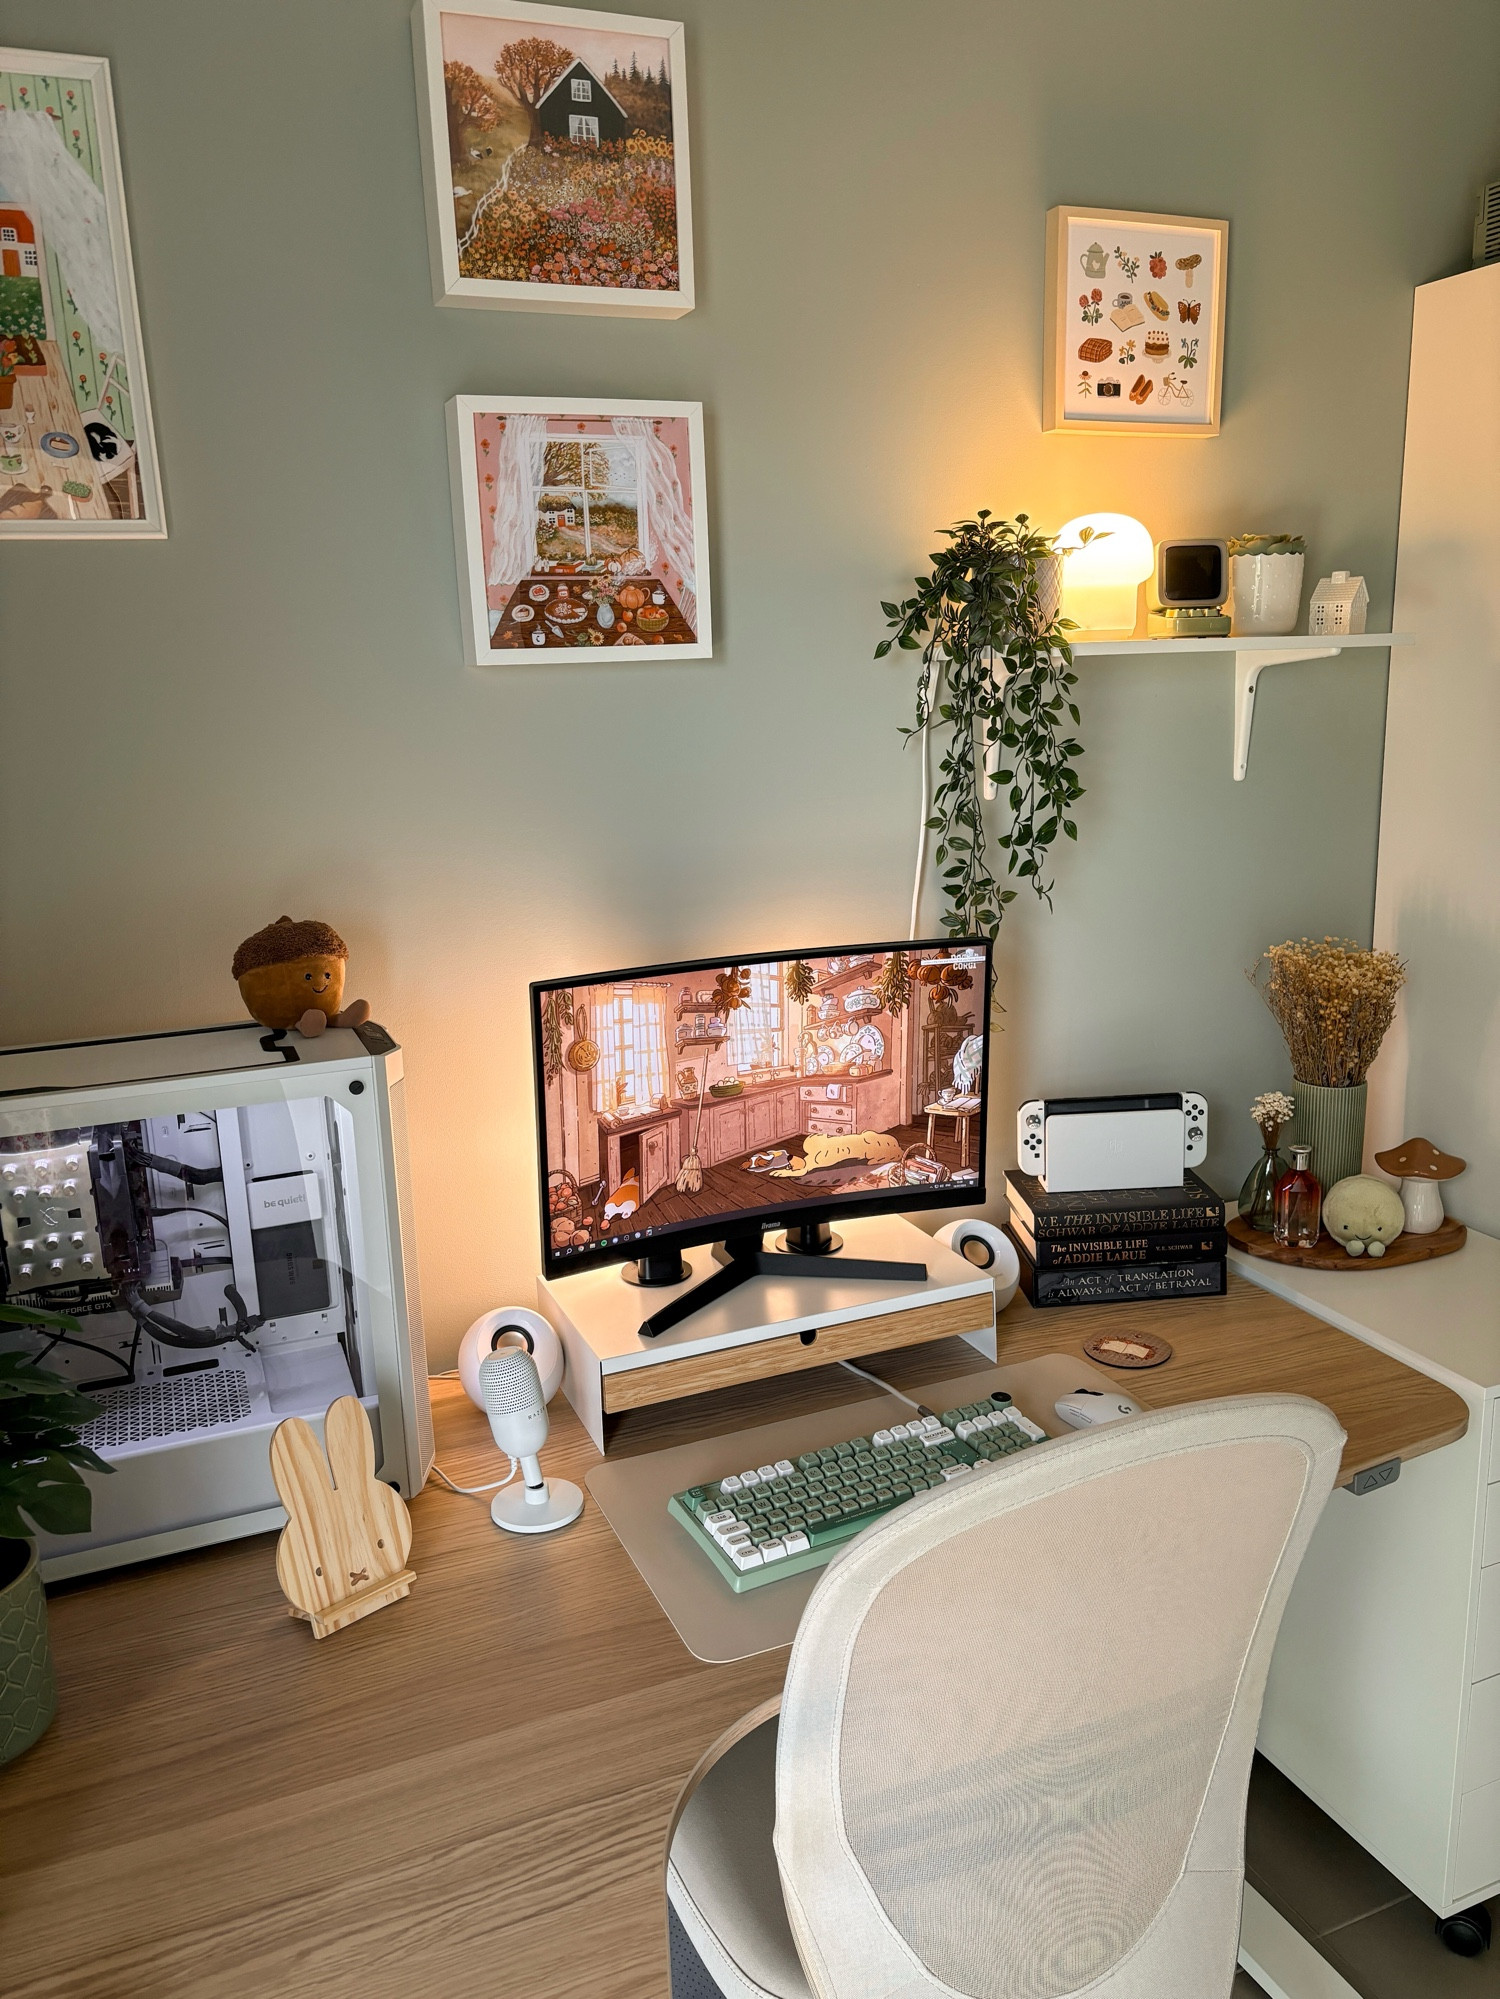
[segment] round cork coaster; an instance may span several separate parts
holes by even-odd
[[[1156,1367],[1171,1359],[1173,1350],[1170,1344],[1162,1340],[1140,1335],[1109,1334],[1092,1339],[1084,1344],[1083,1351],[1088,1357],[1108,1367],[1126,1369],[1144,1369]]]

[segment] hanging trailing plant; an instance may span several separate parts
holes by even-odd
[[[1053,540],[1031,527],[1025,514],[999,522],[983,511],[942,531],[948,546],[930,556],[931,573],[916,578],[913,597],[881,605],[894,636],[881,642],[874,656],[883,657],[894,647],[921,652],[915,724],[901,732],[910,739],[940,722],[947,733],[927,828],[938,835],[935,857],[948,906],[942,921],[949,935],[996,934],[1005,909],[1026,882],[1050,908],[1049,850],[1059,835],[1077,839],[1071,811],[1083,792],[1074,767],[1084,749],[1068,728],[1080,722],[1067,632],[1074,628],[1043,598],[1042,575],[1055,576]],[[993,755],[994,778],[1006,800],[1008,823],[994,843],[1007,856],[1003,882],[992,871],[981,799],[986,755]]]
[[[811,996],[816,982],[810,967],[803,960],[797,960],[787,967],[785,978],[786,993],[795,1004],[804,1005]]]

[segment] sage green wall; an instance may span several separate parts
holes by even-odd
[[[1084,507],[1132,511],[1156,534],[1302,528],[1313,578],[1337,562],[1370,578],[1372,626],[1389,620],[1412,286],[1465,263],[1472,190],[1500,167],[1500,15],[1487,0],[1270,0],[1258,7],[939,0],[687,0],[700,308],[675,324],[433,309],[429,302],[406,0],[7,0],[6,40],[112,57],[171,535],[165,543],[0,546],[4,1039],[147,1030],[235,1017],[227,962],[240,936],[282,911],[330,918],[351,942],[353,983],[407,1047],[419,1240],[435,1365],[482,1306],[530,1297],[537,1254],[525,982],[620,962],[899,935],[905,927],[918,772],[895,734],[912,700],[906,663],[871,664],[879,612],[948,519],[982,504],[1056,525]],[[1231,666],[1187,655],[1085,667],[1081,841],[1059,862],[1055,915],[1015,905],[999,957],[1007,1020],[994,1091],[1001,1156],[1014,1103],[1034,1091],[1191,1083],[1213,1099],[1213,1177],[1236,1185],[1252,1150],[1246,1100],[1288,1075],[1274,1030],[1242,976],[1264,943],[1301,932],[1369,934],[1386,675],[1381,654],[1267,675],[1247,784],[1230,783]],[[717,658],[700,666],[460,665],[442,406],[455,391],[698,397],[707,405]],[[1231,218],[1224,435],[1215,442],[1041,436],[1038,419],[1043,212],[1063,199]]]

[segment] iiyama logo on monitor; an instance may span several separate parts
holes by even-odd
[[[665,1282],[683,1247],[727,1239],[741,1247],[774,1225],[794,1230],[793,1249],[809,1254],[826,1247],[828,1221],[879,1212],[976,1205],[984,1200],[985,1116],[991,973],[990,943],[980,939],[888,943],[721,957],[535,983],[531,989],[545,1268],[551,1277],[607,1261],[635,1259],[641,1282]]]

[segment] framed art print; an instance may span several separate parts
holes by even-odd
[[[162,538],[166,531],[134,286],[108,60],[0,47],[0,539]]]
[[[1207,437],[1219,435],[1228,223],[1222,220],[1136,213],[1103,208],[1055,207],[1047,215],[1044,431],[1127,430],[1145,434]]]
[[[430,254],[435,303],[645,317],[678,317],[694,304],[684,42],[682,23],[511,0],[418,0],[413,19]]]
[[[448,403],[450,461],[465,655],[469,665],[557,663],[557,654],[609,665],[712,657],[702,406],[685,402],[459,397]]]

